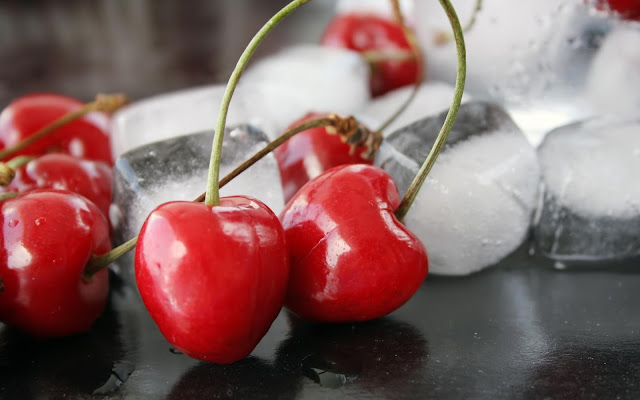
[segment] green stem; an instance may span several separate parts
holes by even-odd
[[[238,61],[227,85],[220,108],[212,148],[205,199],[205,204],[210,206],[219,205],[220,201],[218,184],[221,152],[227,114],[232,95],[243,71],[258,46],[271,30],[282,20],[302,5],[311,0],[294,0],[282,9],[265,24],[252,39]]]
[[[466,53],[463,34],[458,18],[454,9],[449,0],[439,0],[448,17],[453,31],[456,44],[458,65],[453,102],[445,119],[444,123],[428,156],[410,186],[401,203],[395,213],[396,217],[401,221],[403,220],[416,197],[420,189],[438,156],[444,147],[446,141],[451,130],[459,109],[464,89],[466,74]]]
[[[465,34],[469,32],[473,27],[477,19],[477,15],[478,15],[482,8],[482,0],[476,0],[475,6],[471,16],[468,22],[462,29]],[[453,35],[449,32],[444,32],[439,34],[436,38],[436,44],[442,45],[447,43],[454,39]]]
[[[250,158],[241,164],[228,174],[219,182],[219,187],[222,188],[233,179],[292,137],[298,133],[312,128],[326,126],[334,126],[339,124],[339,118],[335,117],[325,117],[311,120],[296,126],[286,132],[268,144],[256,153]],[[84,276],[89,278],[102,269],[128,252],[134,249],[137,243],[138,237],[134,238],[101,255],[93,255],[85,267]],[[202,202],[205,198],[205,192],[194,200],[194,202]],[[16,196],[19,194],[11,194]]]

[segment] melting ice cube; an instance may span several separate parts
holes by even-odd
[[[424,243],[430,259],[430,271],[437,274],[456,275],[468,274],[496,263],[520,245],[528,233],[531,217],[535,208],[539,183],[539,166],[535,151],[505,111],[496,105],[480,102],[470,102],[462,105],[446,146],[432,170],[405,219],[405,223]],[[416,122],[391,134],[385,141],[375,162],[392,175],[402,195],[407,189],[432,146],[445,118],[446,112]]]
[[[114,239],[116,246],[138,235],[140,228],[151,211],[160,204],[175,200],[192,200],[206,190],[207,174],[209,163],[213,132],[209,131],[165,140],[140,147],[123,154],[115,163],[113,204],[110,212],[114,226]],[[276,161],[273,155],[269,154],[221,189],[221,195],[249,195],[262,201],[277,215],[284,206],[280,177]],[[248,125],[243,125],[228,130],[224,137],[220,173],[221,178],[266,145],[268,141],[264,133]],[[131,253],[117,261],[118,269],[131,282],[133,282],[133,253]]]
[[[398,129],[418,120],[441,112],[449,108],[453,99],[453,86],[443,82],[428,82],[421,85],[413,100],[394,122],[387,127],[383,133],[391,133]],[[409,97],[414,88],[412,87],[404,87],[390,92],[371,101],[361,110],[355,114],[358,119],[371,129],[376,129],[392,115],[396,113],[399,108]],[[469,100],[471,96],[463,95],[463,101]]]
[[[600,113],[614,113],[631,117],[640,117],[640,25],[629,24],[614,31],[605,39],[599,51],[593,60],[587,81],[587,88],[588,98]]]
[[[245,72],[242,78],[243,83],[257,90],[251,100],[257,110],[275,124],[276,134],[282,133],[290,124],[312,111],[321,112],[332,112],[344,115],[348,115],[363,107],[369,99],[369,67],[359,53],[344,49],[324,47],[317,45],[306,45],[289,47],[259,61]]]
[[[535,234],[536,247],[541,253],[566,265],[620,260],[640,256],[640,186],[636,176],[640,168],[640,120],[626,122],[612,118],[602,118],[595,120],[572,124],[553,131],[545,139],[538,150],[544,187],[542,206],[536,219]]]

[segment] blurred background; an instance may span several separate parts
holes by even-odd
[[[22,0],[18,1],[0,1],[0,105],[3,109],[13,98],[30,92],[43,91],[59,92],[90,101],[98,92],[123,92],[134,99],[181,88],[226,81],[242,51],[253,35],[274,13],[287,4],[288,0],[193,0],[186,2],[167,0],[107,0],[85,1]],[[330,17],[335,2],[331,0],[313,1],[297,11],[299,17],[286,20],[266,40],[255,55],[256,59],[290,43],[317,42]]]

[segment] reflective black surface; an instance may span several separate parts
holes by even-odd
[[[149,318],[134,290],[115,280],[109,307],[90,333],[62,340],[36,342],[5,327],[2,331],[0,353],[0,398],[9,398],[147,398],[194,399],[203,398],[368,398],[409,399],[434,398],[547,398],[562,399],[591,398],[632,399],[640,397],[640,280],[636,264],[613,271],[556,271],[547,262],[529,257],[524,248],[496,267],[466,278],[429,277],[409,303],[385,318],[361,324],[317,325],[305,323],[283,311],[251,357],[231,365],[218,365],[192,360],[172,349]]]

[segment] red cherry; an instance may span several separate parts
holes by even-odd
[[[83,160],[64,154],[48,154],[31,161],[16,170],[16,175],[10,184],[5,188],[0,189],[3,192],[9,191],[22,192],[38,188],[48,188],[68,190],[82,195],[94,203],[108,219],[112,190],[112,170],[107,164],[97,161]]]
[[[348,165],[333,168],[305,185],[287,205],[281,216],[291,260],[291,276],[285,305],[302,318],[315,321],[332,322],[346,322],[370,320],[386,315],[404,304],[417,290],[426,276],[428,269],[426,250],[418,238],[395,218],[394,213],[400,202],[398,191],[391,177],[381,169],[366,165]]]
[[[113,162],[108,131],[109,120],[106,114],[94,112],[67,124],[59,128],[46,137],[30,145],[14,155],[39,155],[52,152],[62,152],[76,157],[102,161],[112,166]],[[72,98],[56,94],[43,93],[27,95],[16,99],[5,108],[0,115],[0,149],[9,148],[66,114],[78,110],[84,104]]]
[[[609,10],[613,11],[618,14],[622,17],[626,19],[635,20],[640,20],[640,0],[596,0],[596,8],[603,10]]]
[[[222,198],[220,206],[208,206],[202,203],[172,202],[162,205],[152,211],[141,229],[135,254],[135,267],[136,281],[142,298],[150,314],[167,340],[180,351],[194,358],[221,363],[230,363],[246,357],[264,336],[281,309],[286,291],[289,269],[288,259],[283,230],[278,219],[266,205],[252,198],[239,196]]]
[[[321,40],[322,45],[349,49],[360,52],[369,51],[398,50],[411,51],[411,47],[405,36],[401,26],[387,19],[375,15],[343,14],[335,17],[329,24]],[[377,62],[372,65],[371,84],[371,91],[373,96],[378,96],[398,88],[417,83],[419,68],[416,59],[400,61],[394,61],[388,60]]]
[[[0,275],[4,284],[4,290],[0,294],[0,320],[36,337],[51,337],[64,336],[87,331],[104,308],[108,293],[108,273],[105,268],[89,278],[83,277],[84,268],[93,253],[102,254],[110,250],[108,225],[105,218],[95,205],[80,195],[67,191],[44,189],[38,189],[0,203],[2,223],[0,258]]]
[[[342,142],[339,136],[327,133],[326,128],[320,127],[302,131],[274,150],[275,156],[277,160],[283,186],[285,202],[289,200],[303,185],[323,172],[338,165],[363,163],[372,165],[372,160],[366,160],[360,154],[364,151],[364,147],[357,148],[354,153],[350,155],[350,146]],[[328,115],[326,114],[310,113],[301,119],[293,123],[288,129],[308,121]]]

